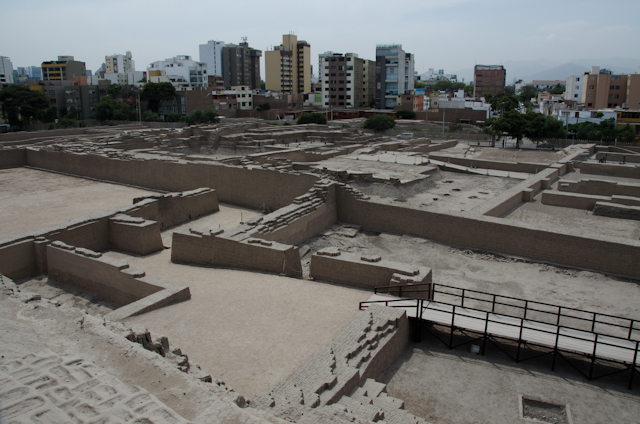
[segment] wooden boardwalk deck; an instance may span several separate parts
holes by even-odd
[[[468,330],[483,334],[515,340],[582,354],[619,362],[640,364],[640,356],[637,351],[639,345],[636,341],[568,328],[510,316],[497,314],[434,301],[423,300],[422,319],[434,323]],[[368,302],[385,302],[390,306],[403,309],[407,312],[407,316],[415,318],[418,311],[418,300],[412,299],[403,299],[393,296],[375,294],[364,305]]]

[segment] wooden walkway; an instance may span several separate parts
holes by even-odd
[[[455,328],[463,329],[490,336],[512,339],[521,343],[528,343],[563,351],[579,353],[592,358],[600,358],[626,364],[640,365],[640,355],[638,355],[638,342],[631,340],[553,325],[506,315],[502,315],[430,300],[422,300],[421,318],[425,321]],[[394,296],[375,294],[367,302],[362,302],[361,307],[374,303],[383,303],[391,307],[404,309],[409,317],[415,318],[420,316],[419,300],[413,299],[402,299]]]

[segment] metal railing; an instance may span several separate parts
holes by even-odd
[[[482,342],[480,351],[484,356],[487,340],[517,362],[553,354],[551,370],[555,369],[556,358],[560,357],[589,380],[630,370],[629,388],[632,388],[634,374],[639,371],[637,364],[640,341],[638,320],[541,302],[434,283],[425,283],[411,286],[392,286],[375,288],[374,293],[398,294],[402,298],[360,302],[360,310],[373,303],[403,308],[413,312],[419,324],[416,328],[416,341],[420,341],[420,334],[423,327],[437,339],[451,349],[476,341]],[[597,360],[623,365],[621,369],[595,376],[594,371]],[[565,353],[576,354],[590,359],[589,371],[585,373],[568,358]],[[450,322],[434,321],[425,318],[425,311],[430,312],[434,310],[452,315]],[[515,356],[510,353],[498,343],[499,338],[517,343]],[[549,350],[526,357],[522,357],[522,347],[533,347]],[[448,340],[444,340],[432,329],[433,325],[449,327]],[[455,331],[468,337],[469,333],[479,335],[457,344],[453,343]],[[531,333],[548,336],[546,343],[539,343],[531,340]],[[455,324],[465,318],[476,323],[475,329]],[[600,353],[604,347],[616,350],[618,358]],[[507,335],[505,329],[510,327],[516,330]],[[483,330],[478,329],[478,322],[482,322]],[[502,326],[502,332],[494,330]],[[620,359],[620,355],[624,357],[631,360]],[[522,335],[527,332],[529,339]]]

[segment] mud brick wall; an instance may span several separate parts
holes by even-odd
[[[383,260],[376,262],[369,262],[361,259],[361,255],[340,252],[338,256],[331,256],[317,253],[311,256],[310,275],[313,279],[329,281],[336,283],[370,289],[383,286],[390,286],[395,273],[412,280],[417,284],[428,283],[432,281],[432,274],[431,269]]]
[[[286,225],[270,233],[254,233],[253,236],[267,240],[285,244],[296,245],[314,236],[327,227],[337,222],[336,188],[332,183],[327,189],[327,196],[323,203],[312,211],[292,221]],[[294,204],[273,213],[278,214],[286,212],[286,208],[290,208],[294,209],[305,206],[306,202],[300,205]],[[262,218],[266,221],[272,214],[270,214]]]
[[[580,168],[581,174],[586,174],[610,176],[632,178],[640,178],[640,166],[627,164],[627,165],[614,164],[592,163],[582,162]]]
[[[219,210],[217,191],[206,188],[200,188],[195,190],[176,193],[170,193],[165,195],[149,196],[134,204],[140,209],[131,211],[129,215],[143,218],[151,220],[158,221],[162,229],[168,228]]]
[[[248,237],[234,238],[234,235],[218,231],[212,232],[208,230],[190,230],[174,231],[172,246],[172,261],[185,263],[262,271],[281,274],[298,278],[302,276],[302,269],[298,247]]]
[[[586,210],[593,210],[597,201],[608,201],[611,199],[605,196],[598,196],[575,193],[569,193],[553,190],[549,190],[542,193],[541,198],[541,203],[546,205],[563,207]]]
[[[359,313],[328,346],[324,346],[314,353],[310,359],[285,380],[279,383],[271,390],[257,396],[251,400],[252,406],[267,410],[277,416],[291,422],[298,422],[311,409],[333,404],[359,386],[368,378],[374,378],[385,372],[404,350],[409,340],[409,322],[403,310],[374,305]]]
[[[640,163],[640,155],[629,152],[622,153],[600,152],[596,154],[596,159],[600,160],[601,158],[605,158],[607,162],[612,162],[635,163]]]
[[[14,168],[23,166],[27,164],[26,157],[26,150],[23,148],[15,148],[1,149],[0,147],[0,169]]]
[[[109,240],[110,246],[114,249],[129,252],[140,255],[144,255],[163,250],[163,245],[160,230],[160,224],[156,221],[145,220],[142,218],[133,218],[123,214],[119,214],[114,217],[109,219]]]
[[[83,249],[75,248],[59,242],[55,242],[47,246],[48,268],[50,277],[62,282],[68,283],[99,295],[104,299],[123,305],[129,304],[163,289],[163,287],[157,286],[140,279],[145,276],[144,271],[131,269],[125,261],[102,256],[98,253]]]
[[[295,174],[260,168],[250,169],[217,163],[158,160],[125,160],[90,154],[83,154],[27,148],[27,162],[29,166],[137,186],[151,189],[174,192],[192,190],[203,187],[216,189],[219,201],[245,207],[258,208],[265,206],[275,210],[291,203],[294,198],[306,192],[319,177],[308,174]]]
[[[584,179],[582,179],[576,182],[568,181],[560,183],[559,190],[567,192],[571,192],[592,195],[607,196],[618,195],[636,197],[640,197],[640,180],[635,184],[624,183],[612,181],[607,181]]]
[[[35,274],[37,269],[34,247],[34,242],[33,238],[18,240],[13,240],[1,245],[0,246],[0,274],[4,275],[14,280],[28,277]]]
[[[451,163],[467,167],[487,169],[491,169],[514,172],[519,172],[535,174],[543,170],[549,166],[549,164],[543,163],[539,163],[517,162],[519,163],[477,159],[454,157],[448,155],[430,154],[428,158],[448,163]]]
[[[444,214],[359,200],[343,188],[337,188],[338,221],[362,226],[364,228],[384,232],[413,235],[448,244],[525,257],[547,262],[590,269],[637,278],[640,278],[640,268],[637,263],[640,256],[640,241],[566,231],[552,231],[530,224],[519,223],[515,225],[499,218],[480,216],[466,216],[462,213],[451,212]]]

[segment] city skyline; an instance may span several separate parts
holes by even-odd
[[[476,64],[502,64],[507,61],[542,60],[564,63],[579,58],[634,57],[633,40],[640,39],[640,27],[635,18],[640,10],[640,3],[630,0],[607,2],[626,13],[602,13],[597,6],[604,3],[591,0],[555,3],[548,1],[515,5],[507,0],[456,0],[447,2],[421,1],[401,4],[395,21],[391,19],[385,2],[353,0],[347,3],[330,1],[317,8],[301,9],[299,3],[284,1],[266,3],[253,0],[244,2],[241,12],[247,15],[240,21],[221,17],[238,15],[237,6],[230,4],[203,4],[190,0],[180,4],[184,17],[176,10],[175,4],[164,1],[153,3],[114,1],[106,8],[96,1],[61,0],[55,4],[34,0],[29,9],[40,11],[24,19],[24,6],[14,3],[6,5],[0,47],[0,54],[11,58],[14,67],[39,66],[43,61],[54,60],[60,55],[72,55],[95,73],[107,56],[132,51],[137,70],[144,70],[151,62],[178,55],[189,55],[198,60],[198,46],[212,39],[237,44],[246,36],[251,47],[265,51],[280,43],[283,35],[292,32],[310,44],[312,59],[325,51],[352,52],[365,59],[375,59],[376,44],[402,44],[404,50],[415,54],[415,70],[422,74],[430,68],[444,69],[447,74],[471,68]],[[47,34],[52,22],[56,22],[55,44]],[[260,71],[264,78],[264,57]],[[507,73],[508,80],[517,75]]]

